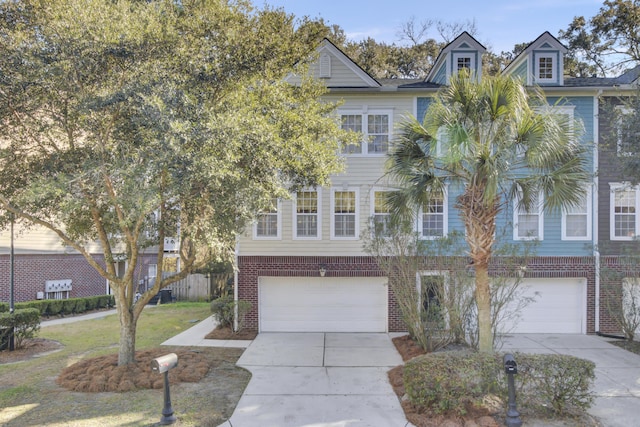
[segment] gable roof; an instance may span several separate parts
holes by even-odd
[[[457,37],[443,48],[440,52],[426,78],[425,77],[425,82],[434,82],[436,75],[446,63],[449,53],[454,50],[458,50],[475,51],[481,54],[487,51],[485,47],[466,31],[465,31]],[[476,65],[481,69],[481,63]]]
[[[532,42],[528,44],[526,48],[515,57],[507,66],[503,71],[503,73],[508,74],[517,68],[521,63],[527,59],[532,51],[538,49],[551,49],[560,51],[564,55],[568,50],[559,40],[547,31],[542,34]]]
[[[382,86],[378,81],[350,58],[339,48],[327,38],[324,38],[317,50],[319,54],[328,53],[331,57],[339,61],[351,74],[351,78],[348,83],[342,82],[341,83],[340,78],[335,78],[331,77],[327,79],[327,87],[332,88],[348,87],[349,88],[358,87],[369,88]],[[354,79],[361,83],[357,84],[354,84]]]

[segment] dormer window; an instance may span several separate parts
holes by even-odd
[[[555,61],[555,57],[551,54],[544,54],[542,55],[537,55],[536,68],[535,73],[536,81],[540,83],[549,82],[555,82],[555,68],[556,66]]]
[[[471,73],[475,72],[475,63],[473,55],[470,53],[455,53],[453,56],[454,75],[458,72],[463,69],[467,69]]]

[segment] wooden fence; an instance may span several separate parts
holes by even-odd
[[[228,291],[228,282],[233,276],[233,274],[224,273],[207,276],[200,274],[193,274],[182,280],[171,285],[166,288],[172,290],[172,297],[175,297],[177,301],[209,301],[218,297]]]

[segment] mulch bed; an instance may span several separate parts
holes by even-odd
[[[230,327],[220,327],[220,326],[215,329],[205,336],[205,339],[232,340],[251,340],[255,339],[258,333],[256,330],[244,329],[236,332]]]
[[[168,353],[166,348],[156,348],[148,350],[136,352],[136,363],[123,366],[117,366],[118,355],[114,354],[85,360],[74,364],[64,369],[56,380],[57,384],[71,391],[84,392],[127,392],[142,389],[159,389],[164,387],[164,375],[151,371],[151,360]],[[206,375],[210,368],[208,360],[198,352],[190,350],[177,350],[178,364],[175,368],[171,369],[168,376],[170,384],[184,382],[197,383]]]
[[[0,351],[0,364],[14,363],[45,355],[63,348],[63,345],[57,341],[40,338],[35,338],[31,339],[25,339],[21,347],[16,349],[13,351],[6,350]]]
[[[439,414],[423,412],[416,408],[406,399],[403,378],[403,370],[404,366],[400,365],[392,369],[388,372],[388,376],[390,383],[399,399],[407,420],[417,427],[499,427],[500,425],[494,417],[501,408],[493,403],[489,402],[483,407],[470,406],[465,409],[467,413],[463,416],[455,414]],[[407,335],[392,339],[393,343],[400,354],[404,362],[427,353],[420,347]]]

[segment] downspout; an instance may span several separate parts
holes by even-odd
[[[239,298],[238,297],[238,266],[239,250],[240,244],[238,235],[236,238],[236,243],[234,255],[234,266],[233,264],[234,272],[234,323],[233,327],[234,331],[238,332],[238,302]]]
[[[592,208],[593,216],[592,220],[593,244],[593,252],[595,263],[595,282],[594,327],[596,332],[600,332],[600,276],[601,270],[600,265],[599,238],[598,234],[599,230],[599,209],[598,205],[599,197],[597,172],[599,165],[599,103],[602,93],[601,88],[597,93],[594,104],[594,116],[597,120],[594,120],[594,143],[593,168],[594,172],[592,196]]]

